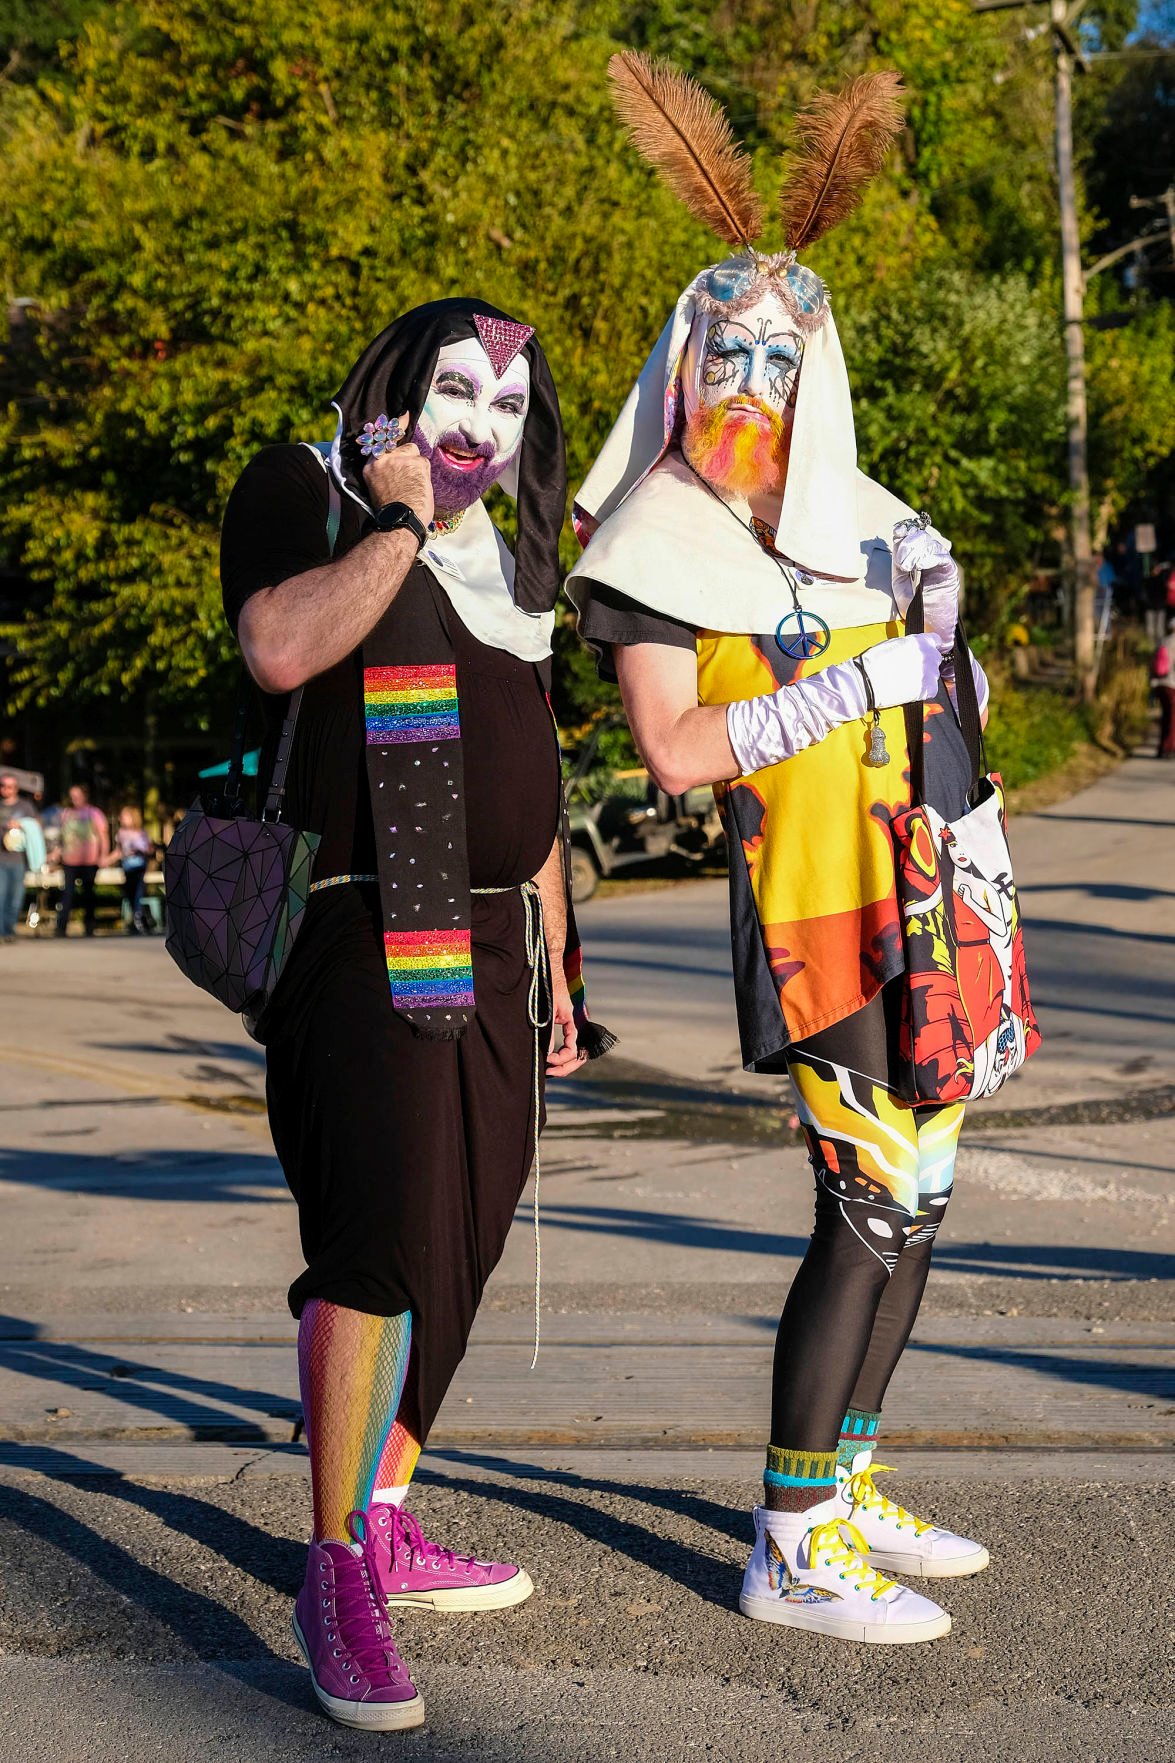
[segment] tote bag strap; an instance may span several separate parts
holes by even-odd
[[[954,646],[955,696],[961,729],[970,763],[971,777],[968,800],[974,801],[980,779],[987,769],[977,692],[965,632],[961,620],[956,626]],[[924,704],[920,701],[904,707],[907,737],[910,758],[911,802],[924,805]],[[924,606],[922,592],[919,586],[906,615],[905,633],[911,635],[924,633]]]

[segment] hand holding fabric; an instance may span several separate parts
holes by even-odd
[[[811,677],[781,687],[774,693],[732,703],[727,707],[727,732],[742,776],[788,758],[822,740],[834,728],[867,715],[870,709],[865,679],[856,661],[833,664]],[[941,656],[933,636],[916,635],[888,640],[867,650],[860,659],[867,672],[877,709],[933,698],[937,694]]]
[[[426,528],[433,518],[434,504],[430,462],[421,452],[413,441],[404,441],[384,453],[369,458],[363,467],[364,486],[371,506],[376,511],[394,502],[402,502],[412,509]],[[400,420],[403,427],[407,427],[409,419],[406,414]]]
[[[934,634],[943,653],[951,648],[958,619],[958,607],[961,579],[958,567],[951,555],[951,544],[932,526],[905,521],[895,525],[892,543],[892,589],[899,611],[905,616],[919,584],[923,592],[925,629]]]

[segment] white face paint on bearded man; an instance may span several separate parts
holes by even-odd
[[[482,344],[474,338],[444,345],[439,352],[430,390],[413,435],[414,442],[431,463],[432,484],[437,513],[448,514],[470,507],[500,478],[520,449],[530,395],[530,371],[528,361],[518,353],[498,378]]]
[[[804,344],[795,321],[770,293],[731,317],[707,313],[696,319],[681,366],[686,427],[683,448],[690,465],[709,481],[746,497],[782,488]]]

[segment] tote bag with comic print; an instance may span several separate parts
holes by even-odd
[[[951,822],[921,800],[922,704],[906,707],[911,762],[912,806],[894,818],[898,894],[907,967],[901,1051],[914,1099],[931,1104],[964,1101],[992,1095],[1041,1043],[1029,994],[1020,914],[1007,837],[1002,781],[997,774],[984,775],[978,701],[962,626],[956,634],[956,692],[960,721],[972,763],[971,808]]]

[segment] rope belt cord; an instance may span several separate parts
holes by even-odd
[[[524,940],[525,958],[531,974],[527,998],[528,1020],[532,1028],[534,1044],[532,1114],[534,1178],[533,1223],[535,1246],[534,1348],[530,1369],[535,1369],[540,1345],[541,1299],[540,1183],[541,1177],[540,1127],[542,1060],[541,1035],[552,1019],[544,1001],[551,997],[551,975],[541,894],[536,884],[529,880],[511,887],[470,888],[471,895],[491,895],[521,892],[524,910]],[[376,874],[357,872],[326,877],[311,884],[308,893],[313,894],[334,887],[354,883],[375,883],[380,878]]]
[[[541,1325],[541,1253],[540,1208],[541,1158],[540,1147],[541,1069],[542,1063],[541,1034],[550,1022],[550,1013],[544,1006],[551,993],[549,956],[546,943],[544,916],[540,891],[534,881],[525,881],[520,886],[524,909],[525,957],[531,972],[527,1003],[528,1019],[532,1027],[534,1044],[532,1106],[534,1179],[533,1220],[535,1260],[534,1348],[530,1369],[535,1369],[539,1352]],[[473,895],[514,892],[513,888],[470,888]]]

